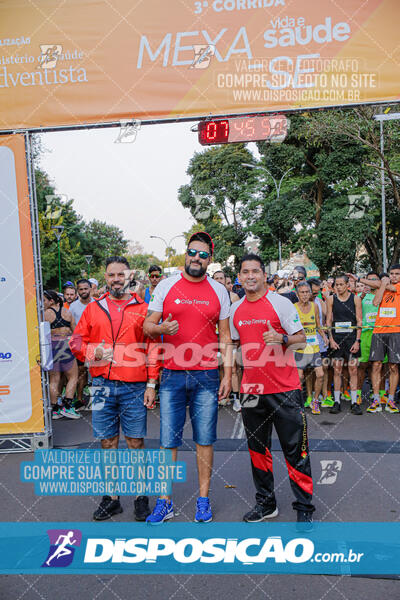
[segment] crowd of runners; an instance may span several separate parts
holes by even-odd
[[[268,276],[261,257],[247,253],[241,260],[236,278],[220,270],[208,276],[214,250],[213,241],[205,231],[192,235],[186,249],[184,270],[166,278],[157,264],[149,268],[147,283],[136,280],[126,257],[109,257],[106,262],[103,289],[94,278],[65,283],[62,296],[51,289],[44,292],[45,320],[50,322],[54,366],[50,372],[50,391],[53,419],[78,417],[96,401],[96,410],[92,410],[93,431],[104,449],[117,448],[121,428],[130,449],[144,448],[147,411],[160,404],[160,447],[171,449],[175,460],[181,442],[188,404],[196,447],[199,489],[194,521],[207,522],[212,519],[209,491],[217,429],[218,408],[230,406],[242,416],[247,437],[256,496],[256,507],[243,516],[246,522],[257,522],[277,515],[270,450],[272,426],[276,428],[286,461],[299,523],[310,523],[314,512],[305,407],[318,416],[324,409],[335,415],[342,411],[344,400],[349,402],[351,415],[363,415],[363,403],[367,412],[397,413],[400,353],[400,265],[391,265],[389,274],[370,272],[361,277],[345,272],[324,280],[308,278],[304,267],[298,266],[290,276]],[[152,511],[147,496],[139,496],[135,501],[135,517],[155,525],[175,516],[172,498],[161,495]],[[123,510],[118,497],[104,496],[93,516],[95,520],[107,519]]]

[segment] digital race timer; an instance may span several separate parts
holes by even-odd
[[[267,140],[279,142],[286,138],[288,127],[288,120],[285,115],[275,115],[273,116],[259,116],[232,118],[217,120],[201,121],[198,126],[198,134],[199,144],[206,145],[222,144],[234,142],[246,142]]]

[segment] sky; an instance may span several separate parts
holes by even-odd
[[[196,133],[192,132],[193,123],[186,123],[141,126],[134,141],[130,143],[116,143],[119,133],[119,128],[78,131],[52,132],[41,135],[45,151],[39,164],[49,175],[58,193],[74,199],[74,209],[88,221],[95,218],[120,227],[128,240],[142,244],[145,252],[153,253],[160,259],[164,258],[166,245],[159,239],[150,239],[151,235],[161,236],[168,242],[175,236],[187,231],[195,222],[188,209],[184,209],[177,199],[179,186],[189,182],[186,170],[194,153],[203,149],[198,142]],[[184,238],[177,238],[171,244],[181,254],[185,249]]]

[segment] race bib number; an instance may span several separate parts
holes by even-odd
[[[338,333],[350,333],[351,322],[335,322],[335,332]]]
[[[306,336],[307,344],[313,345],[315,345],[317,344],[317,340],[316,335],[308,335]]]
[[[367,313],[365,316],[366,323],[370,324],[374,324],[375,322],[376,317],[376,313]]]
[[[394,308],[382,307],[381,309],[380,307],[379,315],[380,317],[391,318],[396,318],[396,308]]]

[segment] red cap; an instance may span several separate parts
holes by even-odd
[[[200,231],[193,234],[192,235],[189,240],[189,245],[191,242],[193,237],[194,237],[198,234],[202,234],[206,235],[209,239],[211,244],[211,254],[215,253],[214,252],[214,245],[211,235],[204,231]]]

